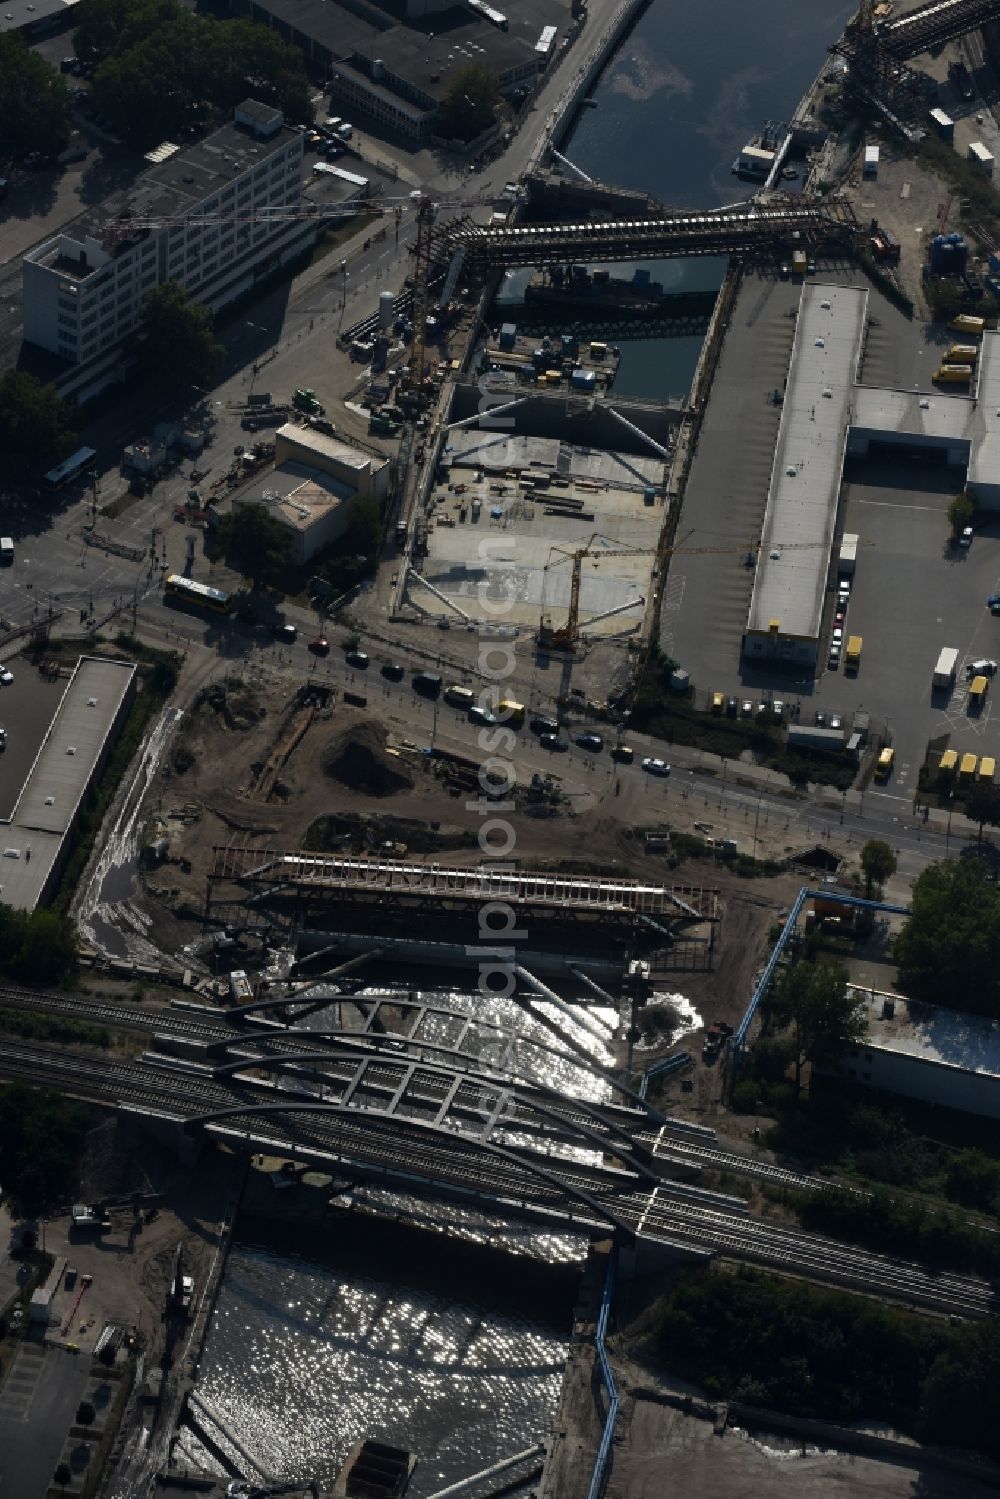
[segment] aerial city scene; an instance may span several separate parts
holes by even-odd
[[[1000,1489],[1000,721],[1000,94],[1000,0],[773,0],[323,0],[6,0],[0,42],[0,1499],[500,1499],[982,1499]]]

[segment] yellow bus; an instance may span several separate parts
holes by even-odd
[[[977,775],[977,779],[982,782],[988,782],[992,783],[995,777],[996,766],[996,762],[994,758],[989,756],[985,756],[980,760]]]
[[[932,377],[935,382],[945,384],[969,384],[972,374],[972,366],[962,363],[949,364],[945,363],[940,366]]]
[[[946,365],[963,364],[971,365],[976,363],[979,351],[978,346],[973,344],[952,344],[943,357],[942,364]]]
[[[984,332],[985,322],[983,318],[967,314],[959,314],[947,325],[951,331],[972,336],[979,336]]]
[[[499,722],[509,724],[517,729],[523,727],[525,720],[525,708],[523,704],[511,699],[500,699],[497,716]]]
[[[977,756],[970,752],[962,754],[959,771],[959,780],[963,783],[967,783],[971,781],[975,773],[977,764]]]

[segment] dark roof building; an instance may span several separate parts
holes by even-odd
[[[503,91],[537,78],[556,51],[558,34],[570,21],[569,0],[501,0],[467,0],[435,7],[432,0],[389,0],[377,5],[365,0],[230,0],[231,10],[276,30],[287,40],[301,47],[309,60],[332,80],[333,103],[365,114],[402,133],[418,137],[433,134],[435,117],[455,69],[476,62],[496,74]]]

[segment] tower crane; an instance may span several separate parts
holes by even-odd
[[[580,638],[579,607],[583,560],[592,555],[603,557],[648,555],[650,549],[626,547],[595,532],[583,546],[573,551],[559,546],[551,550],[572,559],[570,602],[565,624],[557,628],[553,627],[551,618],[544,613],[544,602],[537,640],[538,645],[548,650],[573,652]],[[751,567],[755,566],[763,543],[759,539],[742,546],[716,545],[688,547],[685,543],[694,532],[690,531],[680,542],[664,549],[657,555],[665,561],[673,555],[743,555]],[[808,550],[826,546],[827,542],[800,542],[784,544],[771,540],[766,544],[774,557],[786,551]],[[595,618],[604,618],[620,610],[621,606]],[[861,546],[874,546],[873,541],[861,541]],[[634,603],[645,602],[640,597]],[[550,562],[543,571],[548,572]]]

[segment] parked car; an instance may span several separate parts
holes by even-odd
[[[998,669],[998,662],[993,659],[975,659],[966,665],[966,676],[970,678],[979,675],[983,675],[991,677],[995,675]],[[0,673],[0,681],[3,681],[3,675]]]
[[[582,748],[596,753],[602,751],[604,747],[604,741],[601,735],[591,732],[585,732],[576,736],[575,742]]]
[[[326,637],[321,636],[311,640],[308,644],[308,650],[315,655],[326,657],[329,653],[329,643]]]
[[[402,680],[405,674],[405,669],[401,664],[393,663],[385,663],[381,668],[381,675],[388,680],[393,681],[398,681]]]
[[[842,715],[834,713],[830,715],[829,726],[831,729],[838,730],[842,729],[843,725]]]
[[[13,683],[14,679],[14,673],[8,668],[3,668],[0,672],[0,684],[5,685],[9,685]]]
[[[726,703],[726,715],[732,718],[737,717],[739,705],[737,699],[732,696],[728,696]]]
[[[368,668],[369,662],[369,657],[365,652],[351,650],[345,654],[345,661],[347,665],[355,669],[364,670]]]
[[[962,530],[958,543],[961,548],[968,549],[971,545],[973,537],[973,529],[970,525]]]
[[[540,744],[551,753],[558,753],[567,752],[569,748],[568,742],[555,733],[546,733],[540,736]]]
[[[827,724],[827,714],[822,710],[816,710],[814,720],[816,727],[825,727]]]
[[[622,744],[616,744],[610,751],[611,757],[615,762],[630,764],[634,761],[634,750],[629,746]]]
[[[741,707],[741,716],[744,718],[749,718],[753,716],[753,703],[749,700],[744,700]]]
[[[273,628],[273,632],[276,638],[282,642],[291,644],[297,640],[297,629],[294,625],[286,623],[276,624]]]
[[[841,651],[839,645],[832,645],[829,652],[828,659],[828,668],[834,670],[839,668]]]
[[[530,717],[529,724],[530,731],[536,735],[551,734],[558,734],[560,725],[557,720],[538,715]]]
[[[485,726],[496,726],[497,720],[494,714],[478,705],[475,704],[468,709],[467,715],[470,722]]]
[[[671,766],[660,758],[654,757],[644,757],[641,762],[642,769],[648,773],[655,776],[664,777],[669,776],[671,772]]]

